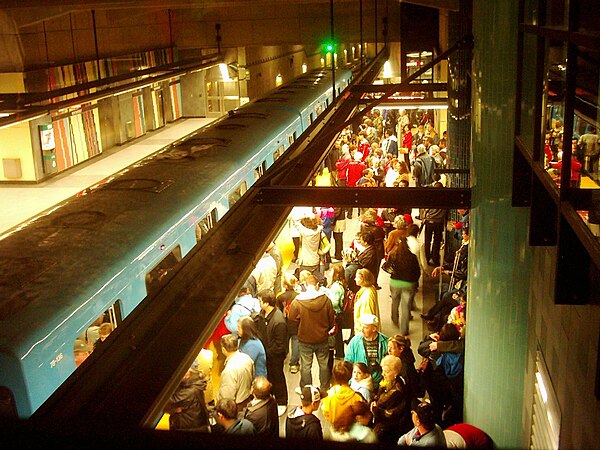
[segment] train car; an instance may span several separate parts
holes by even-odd
[[[0,416],[27,418],[76,370],[73,348],[76,339],[85,337],[87,329],[101,317],[117,326],[148,296],[161,286],[161,281],[264,172],[294,141],[332,100],[332,81],[330,72],[318,70],[305,75],[229,113],[212,124],[195,132],[14,228],[0,237]],[[336,90],[340,92],[351,82],[352,72],[340,69],[336,74]]]

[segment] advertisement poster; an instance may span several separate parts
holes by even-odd
[[[44,125],[38,125],[40,135],[41,147],[42,151],[53,150],[55,147],[55,143],[53,125],[51,124]]]

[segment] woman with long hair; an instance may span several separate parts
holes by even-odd
[[[400,358],[402,362],[402,369],[400,374],[404,380],[408,389],[411,399],[423,397],[425,393],[418,373],[415,367],[415,358],[411,348],[411,343],[410,338],[397,334],[388,339],[388,354],[396,356]]]
[[[242,316],[238,322],[238,335],[240,339],[238,347],[239,351],[246,354],[251,357],[254,362],[254,371],[255,378],[259,376],[267,376],[266,359],[266,352],[262,343],[258,336],[256,325],[253,319],[249,316]]]
[[[355,278],[356,283],[360,288],[355,297],[354,308],[354,334],[360,333],[362,330],[362,326],[359,318],[364,314],[372,314],[376,316],[379,324],[381,321],[378,300],[377,290],[375,286],[375,277],[368,269],[362,268],[357,270]]]
[[[344,358],[344,346],[342,334],[341,319],[341,315],[343,311],[346,292],[347,288],[345,276],[345,270],[342,263],[338,262],[333,264],[331,267],[331,282],[329,286],[323,289],[331,301],[336,315],[336,326],[334,350],[335,350],[335,357],[340,358]]]
[[[390,279],[390,290],[392,299],[391,314],[392,322],[400,328],[400,334],[403,336],[409,336],[409,325],[411,308],[420,276],[420,266],[416,256],[410,251],[405,237],[401,236],[395,249],[389,254],[388,259],[393,269]],[[399,320],[399,308],[401,308],[400,321]]]
[[[299,358],[300,358],[298,338],[297,339],[298,323],[288,319],[291,304],[299,292],[299,287],[298,280],[292,273],[284,273],[282,283],[284,291],[277,296],[277,307],[285,314],[288,333],[288,348],[291,342],[291,349],[289,363],[290,373],[297,373],[300,367]]]

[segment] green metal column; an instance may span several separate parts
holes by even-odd
[[[528,209],[511,207],[511,198],[517,46],[518,2],[501,0],[473,1],[473,32],[475,41],[472,86],[472,202],[469,262],[468,321],[466,332],[465,386],[464,421],[484,429],[500,448],[526,448],[522,428],[524,381],[527,350],[527,324],[531,254],[527,239]]]

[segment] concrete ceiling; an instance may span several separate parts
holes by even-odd
[[[26,26],[39,21],[82,10],[135,10],[137,14],[152,9],[187,9],[220,11],[234,8],[238,12],[250,7],[254,9],[258,7],[266,10],[276,8],[298,5],[317,5],[321,6],[330,4],[330,0],[60,0],[56,1],[40,0],[6,0],[1,3],[1,10],[13,17],[18,16],[20,25]],[[380,9],[393,4],[404,3],[440,9],[458,10],[460,0],[362,0],[364,8],[372,8],[375,1],[377,1]],[[357,5],[358,0],[334,0],[334,5],[351,4]],[[292,11],[299,10],[292,7]]]

